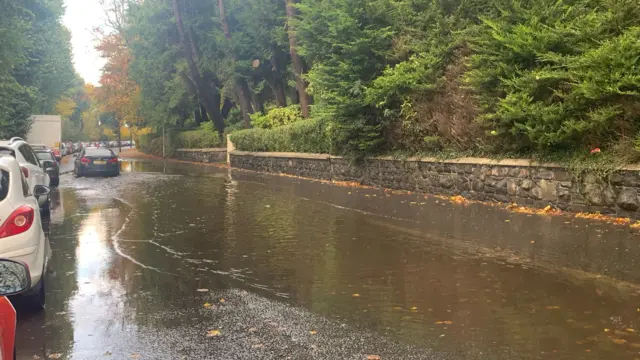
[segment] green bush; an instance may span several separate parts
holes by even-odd
[[[258,128],[269,129],[293,123],[303,119],[299,105],[291,105],[287,107],[278,107],[269,109],[266,114],[257,113],[251,115],[252,122],[251,123],[253,127]]]
[[[315,119],[299,121],[289,125],[282,126],[272,129],[261,129],[257,128],[238,131],[231,134],[230,136],[237,150],[243,151],[266,152],[292,152],[315,153],[332,153],[331,143],[330,128],[327,122]]]
[[[502,10],[502,15],[492,19],[484,19],[484,25],[472,40],[474,50],[467,79],[478,95],[484,110],[483,116],[479,119],[494,136],[494,151],[524,151],[551,152],[611,145],[621,139],[621,134],[637,132],[640,113],[637,105],[640,100],[640,47],[639,38],[640,12],[637,1],[625,0],[585,0],[563,1],[533,0],[526,3],[515,2]]]
[[[219,136],[218,132],[213,127],[213,125],[210,121],[201,125],[199,129],[179,132],[175,134],[175,148],[182,148],[192,149],[196,148],[214,148],[221,147],[224,145]]]

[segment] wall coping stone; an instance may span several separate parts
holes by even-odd
[[[474,157],[466,157],[444,160],[433,157],[410,157],[401,159],[387,156],[388,157],[372,157],[367,159],[394,161],[417,162],[443,163],[456,164],[479,165],[511,166],[516,167],[533,167],[556,168],[561,169],[565,167],[557,163],[549,162],[539,162],[529,159],[503,159],[499,160],[495,159]],[[283,158],[320,159],[342,159],[345,157],[326,154],[310,153],[282,152],[249,152],[235,150],[229,153],[232,155]],[[634,171],[640,171],[640,163],[636,164],[630,164],[623,167],[619,170]],[[198,149],[183,149],[186,151],[192,151]]]
[[[178,149],[175,151],[182,152],[224,152],[228,150],[225,148],[201,148],[199,149]]]
[[[310,159],[327,160],[333,157],[327,154],[304,153],[282,152],[253,152],[237,151],[233,151],[229,154],[233,155],[244,156],[269,157],[267,158],[289,158]]]

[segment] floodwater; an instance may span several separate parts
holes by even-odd
[[[38,314],[20,313],[17,338],[18,359],[57,357],[61,359],[363,359],[375,355],[385,359],[640,359],[640,272],[636,270],[640,252],[640,230],[565,216],[556,217],[510,213],[501,206],[463,205],[420,194],[393,194],[384,190],[336,186],[318,182],[197,165],[155,162],[123,162],[120,178],[76,178],[66,174],[54,199],[55,208],[48,225],[53,254],[47,279],[47,310]]]

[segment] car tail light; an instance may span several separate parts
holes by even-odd
[[[117,163],[118,162],[118,158],[116,157],[109,159],[107,162],[111,164]]]
[[[90,163],[90,159],[89,159],[85,157],[84,156],[81,160],[81,162],[86,164]]]
[[[29,177],[29,172],[28,168],[24,167],[21,167],[21,170],[22,172],[26,179],[27,178]]]
[[[34,209],[26,205],[23,205],[14,211],[4,222],[0,227],[0,238],[5,238],[23,233],[30,229],[34,221],[35,213]]]

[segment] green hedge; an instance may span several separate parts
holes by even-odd
[[[177,148],[216,148],[223,147],[224,144],[219,137],[217,132],[212,129],[212,126],[207,126],[203,125],[200,129],[180,132],[175,134],[175,144]]]
[[[182,131],[170,130],[166,132],[165,141],[165,155],[169,157],[173,156],[178,148],[187,148],[191,149],[202,148],[216,148],[225,146],[224,142],[220,140],[217,132],[215,132],[211,123],[205,123],[199,129],[186,131]],[[145,153],[158,156],[162,156],[162,138],[161,134],[148,134],[140,136],[136,144],[139,150]]]
[[[327,122],[322,120],[310,119],[296,122],[292,124],[279,127],[272,129],[248,129],[235,132],[230,135],[231,139],[238,150],[244,151],[267,152],[292,152],[315,153],[332,153],[330,130]]]

